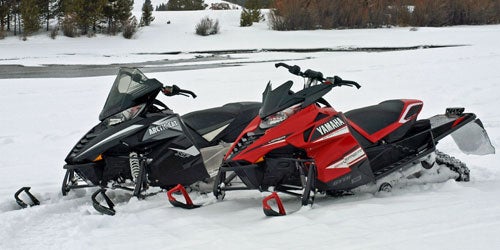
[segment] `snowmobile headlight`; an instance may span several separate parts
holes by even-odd
[[[107,119],[107,125],[110,126],[115,125],[134,118],[141,113],[144,108],[145,108],[146,104],[141,104],[127,109],[114,115],[113,115]]]
[[[275,126],[279,124],[285,120],[289,117],[296,113],[300,110],[300,107],[301,103],[300,103],[268,116],[262,120],[259,126],[262,129],[267,129]]]

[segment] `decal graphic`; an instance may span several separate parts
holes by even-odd
[[[102,145],[119,137],[123,135],[127,135],[131,134],[139,129],[143,127],[143,125],[133,125],[128,127],[123,129],[124,130],[119,131],[112,135],[104,139],[97,143],[78,155],[78,157],[97,147]]]
[[[284,142],[287,136],[281,136],[281,137],[273,139],[265,144],[264,146],[266,146],[279,143]]]
[[[344,125],[345,125],[344,121],[337,116],[334,117],[334,118],[327,122],[321,125],[316,128],[316,131],[320,133],[322,136]]]
[[[219,128],[207,133],[201,136],[204,138],[208,141],[212,141],[215,137],[227,127],[229,126],[229,123]]]
[[[404,123],[408,122],[413,117],[415,116],[413,115],[407,119],[405,119],[405,118],[410,110],[415,106],[420,106],[424,104],[420,102],[418,103],[416,103],[409,105],[408,106],[401,117],[399,121],[399,123],[403,124]]]
[[[338,129],[338,130],[331,133],[313,142],[318,142],[326,140],[337,136],[349,133],[349,129],[346,127],[342,127],[344,128]]]
[[[197,148],[194,145],[187,149],[183,149],[169,148],[170,149],[178,152],[179,153],[186,155],[195,156],[200,154],[200,153]]]
[[[349,132],[348,130],[343,130],[340,132],[336,130],[343,127],[347,128],[345,123],[339,116],[335,116],[331,118],[331,119],[324,123],[316,127],[313,134],[311,138],[311,141],[318,141],[323,140]],[[336,134],[334,135],[330,135],[333,131],[337,131]],[[326,138],[321,138],[325,136],[329,136]]]
[[[154,122],[150,128],[148,128],[148,132],[147,132],[149,136],[153,136],[158,133],[168,129],[170,128],[174,128],[179,127],[179,121],[178,123],[177,119],[169,119],[165,118],[158,121]]]
[[[348,168],[354,164],[366,158],[366,154],[364,152],[362,148],[358,148],[351,153],[347,155],[341,160],[334,163],[327,167],[326,169],[344,168]]]

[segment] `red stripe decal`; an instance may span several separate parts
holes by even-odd
[[[463,116],[459,118],[453,123],[452,128],[454,127],[463,121],[465,118],[464,116]]]

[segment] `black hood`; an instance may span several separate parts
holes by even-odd
[[[269,82],[263,94],[262,108],[260,109],[259,115],[262,119],[270,115],[283,110],[296,104],[302,103],[301,108],[307,107],[309,105],[316,102],[320,99],[333,88],[333,84],[320,84],[306,88],[296,93],[290,90],[294,82],[291,81],[287,81],[273,90]]]

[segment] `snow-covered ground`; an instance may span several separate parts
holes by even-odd
[[[91,190],[77,190],[62,198],[60,191],[65,156],[78,139],[96,123],[114,76],[47,79],[0,79],[0,249],[164,249],[303,249],[308,248],[331,249],[500,249],[500,243],[500,158],[496,155],[479,157],[463,155],[449,138],[441,142],[437,148],[466,162],[471,170],[472,182],[462,183],[450,182],[407,187],[386,195],[368,194],[336,199],[320,198],[312,207],[284,217],[268,218],[261,211],[261,193],[252,191],[228,193],[224,201],[216,203],[212,196],[194,196],[195,202],[212,205],[190,211],[173,208],[168,202],[164,193],[139,201],[119,192],[110,192],[118,203],[116,216],[102,216],[94,210],[90,201]],[[320,53],[250,53],[237,56],[249,61],[256,59],[260,61],[291,59],[287,63],[358,81],[363,87],[359,90],[352,88],[335,89],[325,97],[339,110],[345,111],[395,98],[415,98],[424,101],[421,119],[444,111],[447,106],[463,106],[480,116],[495,147],[500,145],[500,26],[467,26],[440,28],[419,28],[417,32],[404,28],[361,30],[326,30],[284,32],[270,31],[265,23],[243,28],[239,27],[239,11],[206,11],[185,12],[155,12],[156,19],[152,26],[143,28],[133,40],[99,35],[93,38],[68,38],[60,36],[54,41],[45,35],[30,37],[25,43],[12,36],[0,41],[0,65],[12,64],[31,65],[56,64],[105,64],[170,59],[171,55],[146,55],[137,53],[157,53],[173,51],[279,48],[323,48],[440,45],[469,45],[460,47],[375,53],[364,52]],[[297,80],[296,90],[302,82],[282,69],[276,70],[273,62],[260,62],[235,67],[147,74],[167,84],[175,84],[198,93],[199,98],[161,97],[164,102],[181,114],[191,111],[243,100],[259,101],[267,81],[279,84],[288,79]],[[27,184],[32,190],[41,200],[43,205],[22,210],[17,207],[12,196],[17,189]],[[194,25],[205,15],[219,19],[222,28],[220,35],[201,37],[194,35]]]

